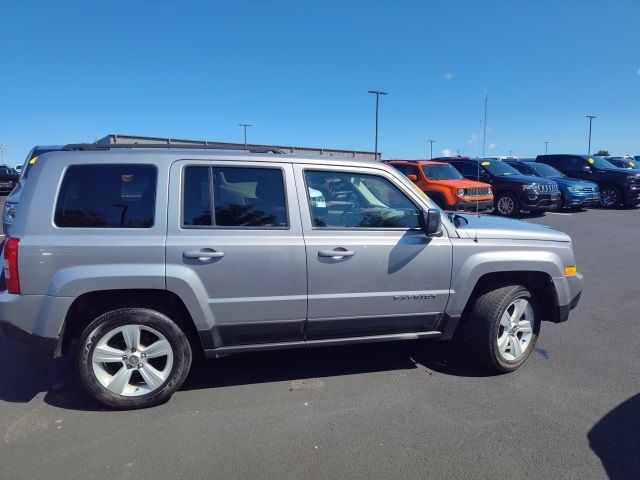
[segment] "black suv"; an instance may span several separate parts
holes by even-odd
[[[536,162],[544,163],[552,166],[571,177],[585,179],[597,183],[600,189],[600,205],[605,208],[611,208],[621,205],[640,205],[640,173],[634,170],[618,168],[606,160],[598,156],[563,154],[554,154],[552,155],[540,155],[536,158]]]
[[[560,191],[557,184],[551,180],[522,174],[512,167],[499,160],[488,160],[479,158],[457,157],[441,157],[434,160],[450,163],[465,177],[472,180],[477,180],[491,184],[494,195],[494,207],[497,214],[508,216],[515,216],[521,212],[545,211],[559,208],[561,201]]]

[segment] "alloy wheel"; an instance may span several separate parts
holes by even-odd
[[[617,193],[614,189],[610,188],[606,188],[601,191],[601,204],[605,207],[610,207],[614,206],[618,202],[618,198]]]
[[[515,206],[513,200],[507,196],[502,196],[498,201],[497,208],[500,213],[504,215],[510,215],[513,213]]]
[[[517,361],[524,355],[531,341],[533,332],[534,320],[533,308],[527,299],[521,298],[512,302],[504,312],[501,318],[497,336],[497,342],[499,354],[506,360],[511,361]]]
[[[148,394],[160,388],[165,382],[171,373],[174,358],[172,346],[163,334],[151,327],[135,324],[127,324],[113,329],[104,334],[98,341],[91,354],[91,359],[93,371],[99,383],[108,390],[116,394],[128,397],[133,397]]]

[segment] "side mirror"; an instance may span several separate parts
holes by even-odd
[[[417,175],[413,174],[408,174],[407,177],[410,181],[414,182],[414,183],[418,181],[418,179]]]
[[[441,227],[441,209],[430,208],[427,210],[422,210],[420,219],[421,221],[421,226],[427,236],[439,236],[442,234]]]
[[[585,172],[586,172],[590,173],[591,171],[591,167],[588,165],[583,165],[582,167],[582,171]]]

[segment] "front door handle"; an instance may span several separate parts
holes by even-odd
[[[193,259],[204,260],[216,258],[221,258],[224,256],[224,252],[218,251],[211,249],[206,248],[201,250],[193,251],[187,251],[183,252],[183,258],[189,259]]]
[[[318,252],[318,256],[327,258],[340,259],[346,257],[351,257],[355,255],[355,252],[339,247],[332,250],[321,250]]]

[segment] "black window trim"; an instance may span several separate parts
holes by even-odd
[[[410,196],[394,182],[389,178],[379,173],[364,173],[352,170],[347,170],[336,168],[326,168],[319,169],[311,167],[306,167],[302,169],[302,174],[305,185],[305,196],[307,200],[307,210],[312,230],[321,231],[339,231],[343,232],[358,231],[368,232],[377,231],[383,232],[396,231],[423,231],[422,227],[394,227],[390,228],[368,227],[318,227],[314,225],[309,194],[309,187],[307,183],[306,171],[321,172],[350,173],[354,173],[362,175],[377,176],[383,178],[391,183],[413,204],[418,212],[424,209],[416,204]]]
[[[148,231],[156,227],[156,223],[158,192],[158,182],[159,172],[156,164],[148,163],[126,163],[75,163],[66,165],[63,170],[57,188],[55,198],[53,205],[51,220],[53,228],[66,231],[71,229],[78,230],[99,231],[97,232],[112,231],[120,231],[124,230],[128,232],[137,231]],[[155,187],[152,224],[148,227],[70,227],[57,225],[55,219],[58,201],[65,178],[69,169],[76,166],[87,166],[91,167],[102,166],[144,166],[153,167],[155,174]]]
[[[268,230],[266,231],[281,230],[285,231],[291,229],[289,201],[287,190],[287,180],[284,166],[246,165],[232,164],[222,159],[222,163],[202,162],[186,163],[181,166],[180,175],[181,176],[179,197],[180,201],[180,223],[179,228],[182,230],[239,230],[243,231],[250,230]],[[286,226],[221,226],[215,224],[215,203],[212,172],[215,167],[222,168],[242,168],[263,169],[280,170],[282,176],[284,193]],[[185,170],[189,167],[204,167],[208,169],[209,175],[209,179],[212,225],[185,225],[184,220],[184,194]]]

